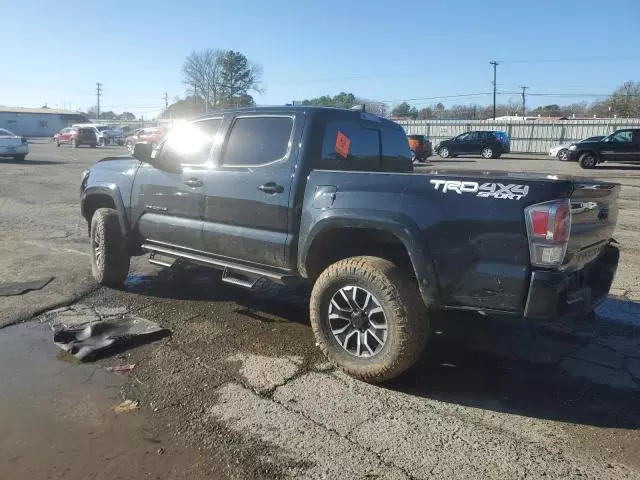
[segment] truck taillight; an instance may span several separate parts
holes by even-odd
[[[571,207],[569,199],[561,199],[530,206],[525,209],[525,216],[529,242],[531,263],[535,266],[546,267],[556,267],[561,266],[565,256],[571,228]]]

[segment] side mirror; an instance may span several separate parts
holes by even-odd
[[[135,144],[133,154],[132,156],[140,161],[147,163],[150,163],[152,150],[152,145],[147,143],[139,142]]]

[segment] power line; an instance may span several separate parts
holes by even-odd
[[[100,98],[102,93],[101,86],[102,88],[102,84],[99,82],[97,82],[96,85],[97,105],[97,119],[100,119]]]
[[[498,62],[494,60],[494,61],[489,62],[493,67],[493,118],[495,121],[496,115],[496,103],[497,81],[497,68]]]
[[[631,61],[635,61],[640,60],[640,56],[607,56],[603,57],[593,56],[592,57],[570,58],[540,59],[505,60],[501,60],[500,63],[513,64],[524,64],[547,63],[585,63]]]

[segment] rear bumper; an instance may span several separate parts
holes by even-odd
[[[619,248],[612,244],[606,245],[598,258],[586,265],[583,269],[569,273],[558,271],[535,270],[532,272],[524,315],[527,318],[535,320],[551,320],[588,314],[601,302],[607,297],[617,269],[619,258]]]

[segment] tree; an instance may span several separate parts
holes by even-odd
[[[615,90],[611,96],[610,101],[612,113],[619,117],[623,117],[627,118],[632,117],[640,117],[640,82],[627,81]]]
[[[424,120],[425,119],[429,119],[434,118],[435,115],[434,110],[432,107],[423,107],[419,112],[419,118]]]
[[[204,99],[198,96],[196,97],[192,96],[188,96],[184,99],[179,100],[172,104],[160,114],[159,118],[164,119],[174,118],[187,119],[193,118],[202,114],[205,112],[205,103]]]
[[[402,102],[394,107],[391,112],[391,117],[404,118],[410,118],[411,114],[412,107],[406,102]]]
[[[251,95],[246,94],[242,94],[235,97],[221,99],[220,104],[221,107],[246,107],[255,105],[255,101]]]
[[[100,113],[100,119],[103,120],[114,120],[118,117],[117,116],[113,111],[106,111]]]
[[[134,114],[130,112],[124,112],[120,114],[117,119],[119,120],[128,121],[135,121],[136,118]]]
[[[248,104],[254,104],[253,98],[250,98],[249,91],[260,92],[260,81],[262,70],[260,66],[251,62],[242,54],[238,52],[215,49],[206,49],[199,52],[193,51],[184,61],[182,69],[183,83],[188,86],[188,92],[192,98],[198,97],[204,99],[205,111],[225,105]]]
[[[182,69],[183,83],[187,85],[193,95],[202,97],[205,101],[205,111],[209,106],[216,107],[219,101],[219,95],[221,64],[221,59],[225,52],[219,49],[206,49],[199,52],[194,51],[185,59]]]
[[[353,93],[342,92],[334,96],[326,95],[319,97],[310,99],[306,99],[300,102],[295,102],[302,105],[322,106],[326,107],[343,108],[348,109],[358,104],[358,100]]]
[[[241,53],[230,50],[223,53],[219,60],[220,66],[218,92],[222,103],[226,103],[243,100],[245,102],[250,101],[253,105],[253,100],[248,93],[252,91],[261,93],[260,85],[262,70],[260,66],[251,62]]]

